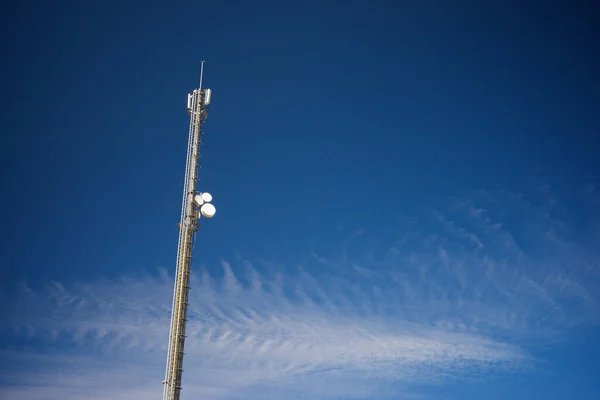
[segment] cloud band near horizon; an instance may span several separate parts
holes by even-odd
[[[239,259],[232,263],[222,261],[220,269],[196,267],[192,285],[184,377],[184,399],[196,395],[214,399],[267,398],[293,393],[322,398],[354,397],[366,391],[386,396],[394,385],[430,385],[449,379],[476,379],[488,371],[515,373],[536,368],[535,343],[564,338],[577,327],[599,324],[599,246],[595,240],[580,240],[570,220],[560,219],[562,204],[546,193],[537,203],[505,191],[480,191],[454,201],[442,210],[431,211],[427,220],[407,219],[373,247],[369,245],[378,234],[353,232],[352,241],[336,255],[313,252],[309,261],[282,267]],[[3,333],[12,343],[2,350],[5,362],[0,393],[18,398],[42,399],[51,398],[159,398],[166,354],[173,278],[163,269],[159,274],[82,282],[51,282],[44,288],[33,289],[23,282],[9,316],[10,330]],[[590,221],[594,221],[596,190],[594,186],[583,191],[590,204]],[[586,226],[592,238],[597,237],[597,223]]]

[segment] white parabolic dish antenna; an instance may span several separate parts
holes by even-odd
[[[202,206],[204,203],[204,201],[202,195],[196,195],[194,198],[194,200],[198,206]]]
[[[212,201],[212,196],[211,194],[206,192],[201,194],[201,199],[202,197],[203,202],[208,203]],[[200,204],[202,204],[201,202]]]
[[[210,203],[207,203],[203,204],[200,210],[201,213],[204,217],[209,218],[210,218],[214,216],[216,212],[216,208],[211,204]]]

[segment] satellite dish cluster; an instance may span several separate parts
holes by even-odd
[[[215,215],[216,211],[215,205],[211,204],[212,199],[212,195],[206,192],[204,193],[200,193],[195,196],[194,200],[197,205],[200,209],[198,215],[198,220],[203,216],[207,218],[211,218]]]

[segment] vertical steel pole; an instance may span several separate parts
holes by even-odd
[[[178,248],[178,254],[172,310],[168,356],[164,385],[163,400],[179,400],[180,396],[182,379],[184,350],[190,282],[192,256],[195,234],[198,229],[198,211],[194,201],[198,176],[200,149],[202,138],[202,126],[204,118],[204,92],[199,89],[192,94],[192,104],[190,115],[190,134],[188,142],[188,151],[182,208],[182,216],[180,224],[180,232]]]

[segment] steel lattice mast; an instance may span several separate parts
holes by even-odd
[[[199,227],[198,221],[201,215],[210,218],[215,214],[215,207],[210,203],[212,196],[208,193],[197,193],[196,188],[198,177],[200,150],[203,132],[202,126],[207,117],[211,94],[211,89],[202,89],[203,60],[201,70],[200,87],[188,95],[188,111],[190,115],[190,120],[186,167],[179,234],[178,249],[170,329],[169,345],[163,392],[163,400],[179,400],[181,389],[185,337],[192,257],[195,235]]]

